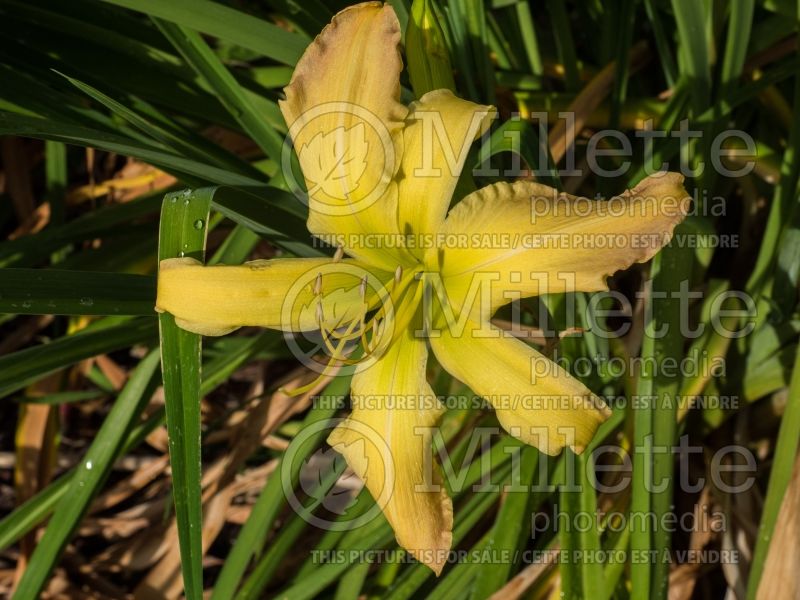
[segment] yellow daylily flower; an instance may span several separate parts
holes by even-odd
[[[331,433],[328,442],[342,453],[381,507],[401,546],[439,575],[452,543],[453,508],[432,458],[432,429],[444,409],[425,378],[429,346],[445,369],[493,405],[502,426],[511,434],[551,455],[567,446],[582,452],[609,411],[605,403],[576,379],[523,342],[489,324],[494,310],[512,300],[537,294],[605,290],[608,275],[651,258],[670,238],[674,228],[687,214],[690,202],[679,175],[666,173],[648,177],[631,190],[606,202],[575,197],[533,182],[497,183],[471,193],[448,211],[469,144],[488,127],[494,109],[460,99],[445,89],[427,93],[409,107],[400,104],[400,27],[392,7],[372,1],[345,9],[325,28],[300,59],[281,105],[304,174],[309,206],[308,230],[341,246],[336,258],[284,258],[232,266],[204,266],[187,258],[163,261],[159,272],[157,310],[172,313],[181,327],[206,335],[221,335],[242,326],[259,326],[297,332],[320,330],[330,365],[349,364],[354,342],[360,341],[365,357],[354,366],[351,394],[353,413]],[[586,242],[605,237],[614,238],[595,245]]]

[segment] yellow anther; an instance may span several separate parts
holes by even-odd
[[[317,274],[314,285],[313,293],[318,296],[321,295],[322,291],[322,274],[321,272]]]

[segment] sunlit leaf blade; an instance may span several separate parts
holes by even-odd
[[[206,82],[217,97],[244,129],[270,158],[276,161],[280,160],[284,138],[268,125],[265,115],[259,113],[253,103],[229,71],[197,32],[167,21],[155,19],[155,22],[164,34],[173,44],[187,62]]]
[[[102,131],[8,112],[0,111],[0,135],[18,135],[91,147],[136,157],[197,182],[207,182],[231,185],[263,185],[262,181],[245,176],[161,150],[155,146]]]
[[[285,64],[294,65],[310,41],[305,35],[290,32],[266,21],[257,18],[220,3],[207,0],[175,0],[168,2],[157,0],[104,0],[104,1],[135,10],[211,35],[225,39],[247,48],[254,50]]]
[[[53,517],[31,558],[30,566],[26,570],[15,592],[14,598],[33,600],[38,597],[51,572],[93,499],[105,481],[130,429],[145,407],[155,388],[159,357],[158,352],[151,352],[139,365],[120,394],[83,458],[81,464],[69,479],[62,498],[56,506]]]
[[[284,477],[278,476],[270,479],[254,505],[249,517],[239,534],[227,558],[214,588],[212,596],[213,600],[228,600],[234,596],[252,558],[259,550],[273,525],[280,509],[285,506],[287,500],[284,490]],[[280,476],[285,469],[288,485],[296,487],[302,464],[326,437],[331,429],[324,426],[320,427],[338,411],[339,400],[349,392],[350,378],[342,376],[334,379],[318,397],[318,401],[303,421],[304,428],[314,427],[315,434],[305,436],[291,448],[291,460],[288,466],[281,464],[276,468]],[[267,583],[262,576],[260,584]],[[259,590],[260,586],[254,584]]]
[[[122,320],[110,317],[93,325],[78,333],[61,337],[49,343],[31,347],[0,357],[0,397],[19,390],[30,384],[61,368],[74,364],[81,360],[138,344],[152,342],[156,337],[157,333],[155,320],[150,318],[128,319]]]
[[[48,269],[5,269],[0,284],[0,311],[19,314],[112,315],[154,316],[156,284],[155,278],[151,276],[117,273],[86,272]]]
[[[800,441],[800,352],[797,352],[790,386],[786,412],[783,417],[775,451],[775,459],[770,476],[762,517],[760,521],[750,577],[747,588],[747,599],[754,600],[758,597],[758,590],[771,542],[775,533],[775,526],[792,474]]]
[[[186,598],[197,600],[202,597],[202,552],[201,453],[200,378],[201,354],[201,336],[177,327],[171,314],[165,313],[159,315],[161,352],[173,493],[181,554],[181,562]],[[159,249],[159,259],[185,256],[203,260],[211,201],[208,193],[196,193],[187,191],[165,195],[161,218]]]

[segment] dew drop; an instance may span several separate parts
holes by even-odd
[[[91,460],[87,460],[85,464],[85,468],[88,470],[92,470],[93,466],[93,464]]]
[[[197,230],[199,230],[203,228],[204,224],[204,220],[202,219],[197,219],[194,223],[194,228]]]
[[[92,306],[94,302],[92,298],[86,297],[84,297],[80,299],[80,304],[84,306]]]

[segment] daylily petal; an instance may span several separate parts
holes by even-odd
[[[391,279],[392,274],[366,268],[355,260],[335,262],[327,258],[257,260],[238,266],[219,265],[205,266],[192,258],[162,260],[159,271],[156,310],[173,314],[182,328],[204,335],[222,335],[242,326],[257,326],[289,331],[309,331],[319,329],[321,321],[330,329],[355,318],[364,310],[364,303],[372,303],[382,294],[383,282]],[[361,283],[367,277],[367,285]]]
[[[371,248],[358,242],[361,234],[397,234],[397,192],[391,180],[399,167],[402,150],[402,128],[407,109],[399,102],[402,61],[399,54],[400,26],[392,7],[378,2],[370,2],[347,8],[337,14],[307,49],[296,66],[291,82],[285,89],[286,100],[280,102],[280,107],[287,122],[306,182],[309,198],[308,228],[311,232],[327,239],[336,234],[356,234],[346,248],[351,255],[391,269],[397,265],[391,251]]]
[[[431,336],[430,342],[437,359],[446,370],[492,404],[502,427],[512,435],[548,454],[557,454],[565,445],[580,453],[587,446],[599,425],[609,416],[610,412],[604,401],[595,395],[579,381],[563,369],[523,342],[487,324],[480,325],[474,321],[466,320],[462,331],[439,322],[438,333]]]
[[[399,212],[400,230],[404,233],[415,233],[423,235],[437,232],[441,226],[466,159],[470,144],[487,129],[495,112],[493,107],[480,105],[458,98],[450,90],[440,89],[425,94],[419,101],[412,104],[403,133],[404,152],[402,158],[402,169],[399,184]],[[422,256],[422,251],[416,251],[417,255]]]
[[[353,403],[353,413],[331,433],[327,441],[347,459],[349,465],[364,482],[394,530],[398,543],[437,574],[441,572],[451,546],[453,517],[452,503],[445,490],[432,455],[432,429],[441,414],[441,406],[426,380],[427,349],[424,339],[415,339],[410,330],[387,350],[386,354],[353,377],[351,396]]]
[[[534,182],[496,183],[470,194],[451,211],[442,229],[443,235],[452,237],[452,244],[446,241],[443,248],[429,251],[426,257],[429,270],[441,264],[441,272],[450,301],[457,305],[465,299],[476,275],[491,284],[491,303],[472,312],[487,319],[496,308],[516,298],[542,294],[572,291],[595,291],[607,289],[606,277],[637,262],[647,261],[670,240],[675,227],[687,215],[691,201],[682,184],[683,177],[673,172],[648,177],[632,189],[606,202],[571,196]]]

